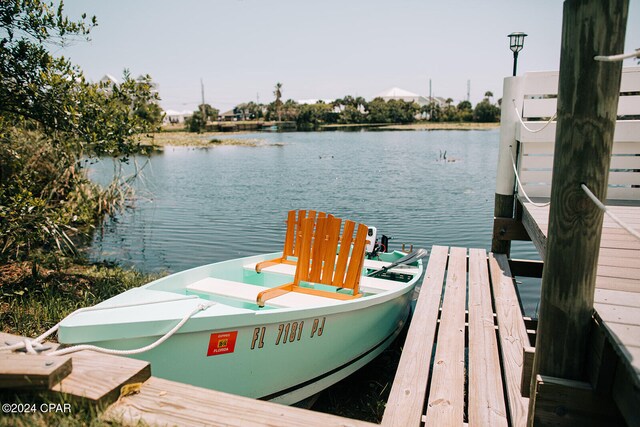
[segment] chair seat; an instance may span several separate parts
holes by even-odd
[[[365,293],[371,294],[375,294],[396,289],[401,283],[373,277],[362,276],[360,279],[360,290]],[[265,268],[261,271],[265,272],[274,273],[283,275],[294,276],[296,268],[296,265],[281,264],[277,264]],[[390,263],[380,262],[382,261],[365,260],[365,267],[372,269],[378,269],[385,265],[389,265]],[[416,274],[419,269],[412,267],[408,268],[401,268],[391,269],[390,271],[409,274]],[[244,269],[250,271],[255,271],[255,263],[251,263],[243,266]],[[370,266],[367,266],[367,261],[373,262]]]
[[[197,293],[236,299],[242,301],[255,304],[258,294],[271,288],[239,282],[209,277],[198,281],[191,284],[186,287],[188,291]],[[278,308],[288,308],[311,307],[328,305],[332,305],[338,302],[336,300],[319,296],[292,292],[270,299],[267,305]]]

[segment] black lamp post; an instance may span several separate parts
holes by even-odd
[[[522,50],[524,43],[524,38],[528,35],[521,32],[515,32],[508,35],[510,42],[510,48],[513,52],[514,61],[513,64],[513,76],[516,76],[517,64],[518,52]]]

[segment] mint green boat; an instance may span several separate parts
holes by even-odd
[[[328,290],[307,292],[314,286],[302,282],[300,291],[273,292],[297,278],[304,255],[291,262],[269,262],[284,257],[283,253],[264,254],[207,265],[177,273],[125,292],[98,305],[94,309],[69,316],[60,323],[57,337],[63,345],[90,344],[105,348],[125,350],[148,346],[178,327],[167,339],[148,351],[130,356],[150,362],[154,376],[244,396],[291,404],[305,399],[351,374],[381,353],[398,335],[408,318],[413,290],[423,271],[422,262],[415,256],[411,264],[403,263],[404,252],[379,253],[374,259],[364,259],[359,266],[358,293],[344,299],[324,295]],[[358,258],[355,243],[348,259]],[[272,293],[260,307],[259,298],[266,293]],[[384,274],[370,278],[369,272],[381,270]],[[332,275],[340,268],[332,266]]]

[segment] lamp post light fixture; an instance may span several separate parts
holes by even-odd
[[[515,32],[508,35],[510,42],[510,48],[513,52],[513,59],[514,57],[513,66],[513,76],[516,76],[518,54],[523,48],[524,42],[524,38],[528,35],[522,32]]]

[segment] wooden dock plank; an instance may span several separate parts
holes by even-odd
[[[629,292],[600,289],[596,289],[594,298],[596,304],[607,304],[624,306],[635,307],[640,307],[640,293],[636,292]]]
[[[469,404],[469,424],[480,426],[507,426],[507,420],[502,383],[497,341],[496,337],[487,263],[487,255],[484,249],[469,249],[469,369]]]
[[[618,361],[613,388],[613,397],[628,423],[632,425],[640,420],[640,366],[640,347],[638,343],[640,336],[640,248],[636,239],[605,215],[603,224],[597,271],[594,307],[596,311],[596,318],[600,320],[599,327],[613,347]],[[524,201],[523,206],[523,224],[532,237],[535,245],[543,258],[545,249],[549,207],[536,207]],[[608,206],[609,210],[637,230],[640,230],[640,208],[636,201],[634,205],[624,206]]]
[[[600,276],[596,276],[596,285],[597,289],[604,289],[620,291],[629,292],[640,292],[640,289],[638,289],[638,281],[633,279],[620,278],[614,277]]]
[[[439,330],[433,369],[433,373],[426,415],[426,425],[439,426],[449,426],[462,424],[464,415],[464,401],[465,361],[464,349],[465,345],[465,322],[466,276],[467,269],[466,248],[451,248],[448,268]]]
[[[150,377],[150,364],[147,362],[129,358],[104,354],[86,350],[71,354],[73,366],[72,373],[52,388],[52,390],[98,403],[111,403],[119,397],[121,386],[128,384],[142,382]]]
[[[523,363],[523,348],[529,346],[529,341],[522,317],[521,311],[506,255],[490,253],[489,258],[489,268],[496,310],[504,379],[511,423],[514,426],[525,426],[527,422],[528,408],[528,398],[522,397],[520,391]]]
[[[0,388],[25,389],[48,389],[52,387],[69,374],[72,370],[72,362],[70,356],[65,356],[53,357],[42,355],[30,355],[19,353],[2,353],[0,356]]]
[[[424,405],[430,369],[430,363],[434,345],[437,321],[441,299],[445,272],[448,256],[448,247],[434,246],[431,252],[428,264],[407,336],[400,361],[382,420],[382,425],[402,427],[420,426]]]
[[[334,426],[371,427],[375,424],[340,417],[238,396],[152,377],[142,385],[139,393],[121,398],[101,415],[104,420],[119,422],[125,425],[154,425],[169,426],[176,425],[188,427],[193,426],[218,425],[243,427],[248,426],[310,426],[327,427]]]

